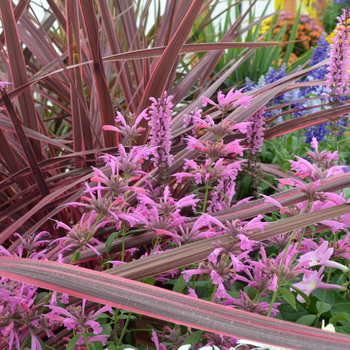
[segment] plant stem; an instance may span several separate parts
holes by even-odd
[[[124,336],[126,333],[128,326],[129,323],[131,318],[132,313],[130,311],[126,320],[121,334],[119,340],[120,338],[120,341],[121,343]]]
[[[269,308],[268,312],[266,316],[269,317],[270,317],[273,307],[274,304],[276,300],[278,292],[278,289],[273,293]]]

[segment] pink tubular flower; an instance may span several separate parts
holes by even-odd
[[[332,151],[328,151],[322,150],[324,151],[319,152],[318,147],[318,142],[316,138],[312,138],[311,145],[311,146],[316,151],[312,151],[306,152],[306,154],[309,158],[317,163],[317,165],[320,165],[327,169],[328,169],[334,166],[335,164],[339,159],[338,151],[330,152]]]
[[[293,285],[302,291],[308,296],[310,295],[312,291],[318,288],[323,289],[336,289],[343,290],[343,287],[339,285],[333,284],[329,284],[322,282],[324,275],[322,275],[323,271],[324,271],[324,267],[322,266],[319,271],[311,271],[310,273],[304,274],[303,279],[302,281],[297,283]],[[299,295],[298,294],[297,299],[297,300],[302,303],[306,301]]]
[[[204,120],[200,115],[196,116],[193,116],[193,123],[196,125],[197,129],[206,129],[213,134],[218,137],[222,138],[228,135],[232,134],[238,130],[242,133],[246,134],[251,123],[247,122],[237,123],[231,120],[224,120],[217,124],[215,122],[210,115],[206,115]]]
[[[70,311],[58,306],[47,305],[52,311],[47,316],[50,322],[61,322],[63,326],[67,328],[67,330],[73,330],[79,333],[84,332],[86,333],[92,331],[96,335],[102,332],[102,328],[96,320],[97,316],[105,312],[109,312],[113,315],[113,311],[111,307],[107,305],[96,311],[97,312],[92,311],[87,314],[85,312],[86,299],[82,299],[82,306],[73,307]]]
[[[199,150],[213,160],[216,160],[220,158],[226,157],[231,154],[238,154],[241,156],[243,156],[244,147],[240,145],[241,139],[237,139],[225,145],[222,139],[218,142],[206,141],[200,141],[195,138],[189,135],[185,140],[187,141],[187,149],[194,150]]]
[[[91,213],[85,221],[85,213],[84,213],[79,223],[73,226],[72,228],[62,222],[56,221],[56,229],[61,227],[68,231],[65,237],[63,237],[56,239],[51,242],[51,246],[52,245],[58,242],[61,248],[60,253],[73,248],[80,251],[92,249],[97,255],[101,255],[93,246],[93,244],[100,244],[102,243],[93,237],[94,232],[100,227],[106,224],[103,222],[95,226],[94,227],[95,218],[95,214]]]
[[[156,348],[156,350],[166,350],[166,346],[165,345],[160,343],[158,337],[157,333],[153,330],[152,331],[152,335],[151,339],[154,343]]]
[[[147,111],[145,110],[141,112],[141,113],[135,120],[132,126],[129,125],[131,120],[135,119],[134,118],[133,116],[129,117],[130,120],[128,124],[125,119],[121,113],[117,111],[115,120],[120,123],[119,127],[108,125],[102,126],[103,130],[106,130],[115,131],[123,135],[129,139],[133,140],[134,139],[138,136],[144,131],[146,130],[146,129],[142,127],[138,127],[138,125],[142,120],[143,119],[148,119],[147,116]]]
[[[269,309],[270,305],[270,303],[266,302],[260,302],[257,300],[251,300],[250,298],[244,291],[240,290],[240,294],[238,298],[238,299],[230,297],[226,300],[222,302],[222,304],[227,305],[233,305],[234,307],[238,307],[239,309],[254,313],[256,313],[262,315],[266,315]],[[278,307],[281,303],[274,303],[272,308],[271,317],[275,317],[278,312]]]
[[[345,272],[349,270],[349,268],[337,262],[329,260],[333,253],[334,249],[335,248],[328,248],[328,242],[324,241],[315,251],[311,251],[306,253],[301,256],[298,260],[301,263],[305,263],[310,267],[319,265],[327,267],[336,268],[341,270]]]
[[[208,103],[212,105],[217,107],[217,109],[224,113],[232,109],[236,106],[237,106],[241,105],[243,108],[247,108],[250,104],[250,100],[253,98],[250,96],[243,96],[242,92],[240,92],[244,89],[237,90],[239,91],[234,92],[234,88],[233,88],[225,95],[220,91],[218,92],[217,97],[218,103],[213,102],[212,100],[206,97],[202,96],[201,97],[203,102],[202,105],[203,107],[207,106]]]
[[[2,81],[0,81],[0,90],[3,90],[4,89],[6,85],[11,84],[10,82]]]

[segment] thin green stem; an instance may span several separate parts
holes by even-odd
[[[87,338],[86,333],[85,331],[81,332],[83,333],[84,341],[86,348],[86,350],[90,350],[90,345]]]
[[[205,192],[204,196],[203,205],[202,212],[205,213],[206,211],[207,204],[208,198],[209,193],[210,183],[207,182],[205,185]]]
[[[320,302],[319,311],[318,309],[317,316],[315,322],[315,327],[317,327],[321,314],[322,308],[325,301],[326,294],[327,290],[325,289],[324,289],[321,301]],[[332,269],[333,268],[329,268],[327,275],[326,283],[329,283],[331,277]]]
[[[117,333],[118,327],[118,320],[117,316],[118,310],[115,310],[114,317],[113,315],[114,322],[113,331],[114,329],[113,336],[114,342],[115,344],[119,344],[120,345],[121,343],[120,338],[119,338]]]
[[[132,313],[130,311],[128,315],[128,316],[124,324],[124,326],[122,332],[120,336],[120,342],[122,342],[123,338],[126,333],[131,317]]]
[[[276,300],[278,292],[278,288],[277,290],[273,292],[272,298],[270,304],[269,309],[267,313],[267,317],[270,317],[271,315],[271,311],[272,313],[273,306]]]
[[[211,301],[212,301],[213,303],[214,299],[218,286],[217,285],[214,285],[214,287],[210,300]]]

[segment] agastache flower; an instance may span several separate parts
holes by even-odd
[[[240,290],[240,294],[238,298],[234,298],[230,297],[222,302],[223,305],[233,305],[234,307],[238,307],[239,309],[254,313],[256,313],[262,315],[266,315],[268,312],[270,306],[270,302],[261,302],[257,300],[251,300],[251,299],[244,291]],[[272,317],[275,317],[278,312],[278,307],[279,307],[281,303],[274,303],[273,306],[271,314]]]
[[[230,178],[233,182],[236,177],[239,169],[240,170],[241,161],[229,163],[223,158],[219,158],[216,162],[210,159],[206,159],[203,165],[199,165],[192,160],[185,159],[184,166],[184,170],[191,169],[190,172],[179,173],[172,175],[176,177],[178,183],[181,183],[183,178],[190,177],[188,178],[193,178],[196,184],[200,184],[212,181],[215,181],[222,178]]]
[[[56,221],[56,229],[61,227],[68,231],[65,237],[58,238],[52,241],[51,244],[59,243],[61,248],[61,252],[71,249],[82,251],[91,249],[100,257],[100,253],[93,247],[93,244],[100,244],[102,243],[93,237],[94,234],[98,228],[105,225],[104,222],[94,225],[96,217],[94,213],[91,213],[85,221],[86,212],[81,217],[80,223],[76,224],[72,228],[60,221]]]
[[[196,128],[195,127],[202,122],[201,116],[202,110],[197,107],[195,109],[189,112],[189,114],[184,114],[183,117],[183,128],[187,128],[191,126],[193,126],[192,131],[192,135],[195,136],[197,132]]]
[[[249,122],[236,123],[231,120],[224,120],[217,124],[215,122],[210,115],[206,115],[204,120],[199,116],[193,116],[193,122],[196,126],[198,130],[202,128],[206,129],[212,133],[219,138],[222,138],[228,135],[232,134],[238,130],[242,133],[246,134],[252,124]]]
[[[207,97],[201,96],[203,102],[202,105],[203,107],[207,106],[208,103],[214,106],[219,110],[224,113],[225,113],[230,110],[237,106],[241,105],[243,108],[247,108],[250,104],[251,96],[243,96],[242,92],[240,92],[244,89],[237,90],[235,93],[233,88],[225,95],[220,91],[218,92],[217,97],[218,103],[216,103]]]
[[[185,225],[179,225],[175,233],[167,230],[161,229],[156,229],[156,235],[166,235],[172,237],[172,241],[180,246],[183,244],[188,244],[202,238],[209,238],[221,234],[220,232],[216,232],[213,228],[209,227],[208,229],[201,231],[202,227],[211,226],[210,224],[211,222],[216,223],[217,219],[214,218],[207,214],[203,214],[195,221],[191,229]]]
[[[236,339],[234,338],[228,337],[221,334],[211,333],[207,333],[203,335],[203,338],[207,339],[208,341],[205,348],[201,348],[204,350],[212,350],[214,347],[214,350],[231,350],[232,348],[236,343]]]
[[[297,252],[295,245],[290,245],[287,252],[283,251],[275,258],[268,258],[264,247],[260,247],[260,252],[262,259],[258,261],[252,261],[250,266],[254,267],[254,273],[260,276],[247,285],[256,286],[257,283],[266,285],[268,290],[272,291],[276,291],[280,285],[284,282],[295,279],[299,274],[304,272],[308,272],[308,270],[304,269],[302,263],[300,263],[295,266],[292,265],[292,262]]]
[[[118,145],[119,156],[114,156],[107,154],[100,157],[105,160],[106,166],[110,166],[112,173],[108,180],[110,183],[114,183],[114,178],[120,176],[119,174],[122,173],[124,182],[133,181],[138,179],[142,175],[147,175],[147,172],[142,171],[141,166],[145,160],[150,158],[148,157],[156,151],[156,147],[151,148],[146,146],[133,146],[128,153],[125,148],[122,144]],[[120,178],[116,183],[121,182]],[[110,185],[105,183],[106,186]]]
[[[138,125],[142,120],[143,119],[148,119],[147,114],[147,110],[145,110],[141,112],[139,116],[137,116],[132,126],[130,126],[131,122],[135,117],[133,116],[129,116],[129,122],[127,123],[123,115],[118,111],[116,113],[116,119],[115,117],[116,122],[122,124],[117,127],[109,125],[106,125],[102,127],[104,131],[105,130],[115,131],[123,135],[128,139],[134,140],[137,136],[141,135],[142,132],[146,130],[146,129],[142,127],[138,127]]]
[[[317,163],[317,165],[320,165],[327,169],[330,168],[335,165],[335,164],[339,159],[338,151],[330,152],[332,151],[328,151],[322,150],[324,151],[319,152],[318,147],[318,143],[317,139],[313,137],[311,143],[311,147],[315,150],[313,151],[306,152],[306,154],[309,158]]]
[[[232,262],[228,261],[225,257],[221,257],[220,261],[216,263],[205,262],[200,263],[197,269],[192,269],[186,270],[182,272],[184,278],[187,283],[191,277],[195,275],[199,275],[206,274],[210,275],[211,281],[212,279],[213,284],[217,286],[217,289],[214,296],[214,300],[222,298],[228,298],[229,296],[224,285],[224,282],[232,279],[235,272],[232,265]]]
[[[100,325],[96,320],[99,315],[105,312],[114,313],[111,307],[107,305],[96,311],[91,311],[87,314],[85,311],[86,301],[84,298],[82,301],[82,305],[73,307],[69,310],[58,306],[46,305],[52,310],[50,314],[47,315],[49,322],[54,323],[60,322],[68,330],[73,330],[79,334],[83,332],[87,333],[91,331],[96,335],[97,335],[103,331],[102,327]],[[83,335],[80,337],[83,338]]]
[[[213,160],[216,160],[220,158],[226,157],[231,154],[238,154],[241,156],[243,156],[244,147],[240,145],[241,139],[237,139],[225,145],[222,139],[218,142],[206,141],[200,141],[195,138],[189,135],[185,140],[187,141],[187,149],[192,150],[199,150]]]
[[[94,173],[90,180],[94,182],[99,182],[98,186],[92,187],[86,186],[87,188],[86,192],[93,194],[94,191],[102,191],[111,192],[114,197],[116,197],[125,194],[127,191],[144,192],[143,188],[133,186],[129,186],[129,182],[131,182],[140,177],[138,176],[134,176],[128,178],[119,174],[120,166],[120,161],[115,157],[109,155],[105,155],[101,157],[105,160],[107,166],[109,166],[111,170],[110,176],[105,175],[103,171],[97,168],[93,167]],[[132,174],[133,171],[136,171],[137,167],[136,165],[131,171],[131,175],[138,175],[140,171],[137,171],[137,174]]]

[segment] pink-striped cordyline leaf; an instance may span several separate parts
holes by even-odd
[[[265,130],[264,134],[264,138],[268,139],[282,135],[290,132],[325,123],[330,120],[343,116],[349,113],[350,109],[350,105],[348,104],[339,106],[329,109],[320,111],[296,118],[280,123]]]
[[[2,276],[40,287],[53,290],[107,305],[190,327],[238,338],[243,338],[268,344],[302,350],[339,349],[350,349],[350,336],[343,334],[332,333],[309,327],[230,308],[210,302],[194,298],[164,289],[101,272],[56,262],[8,257],[0,257],[0,270]]]

